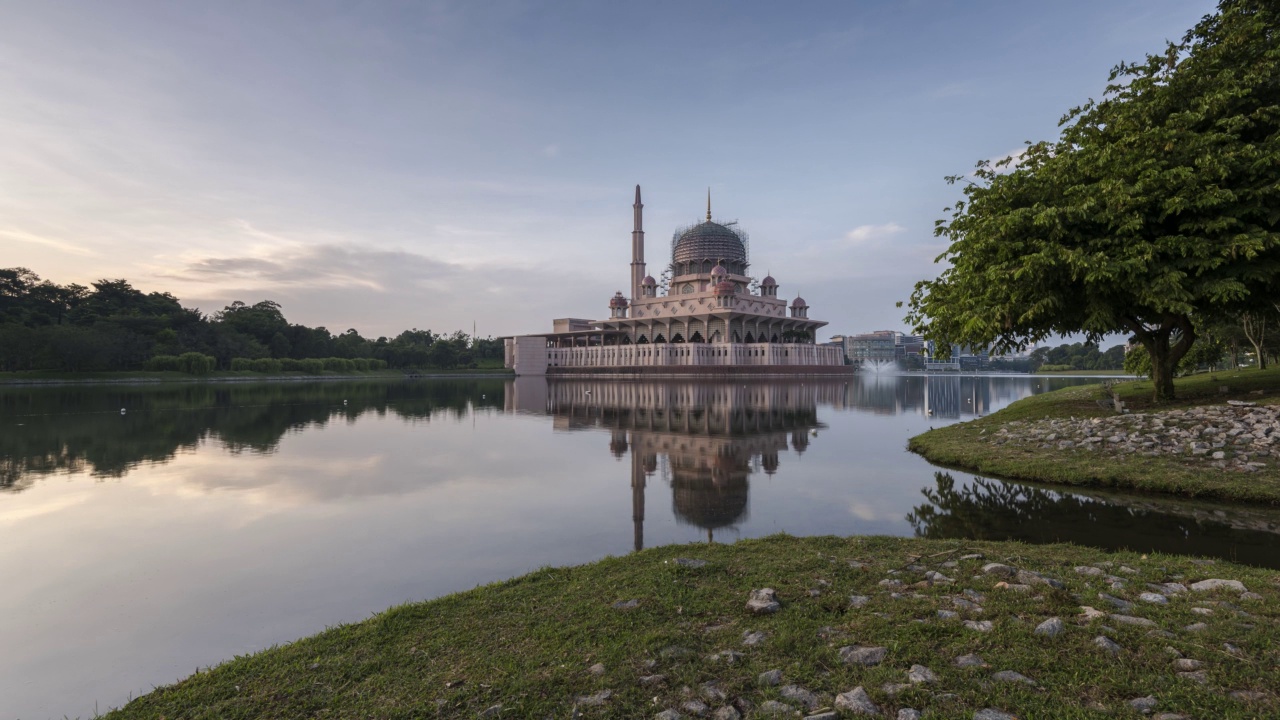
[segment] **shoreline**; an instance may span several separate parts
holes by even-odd
[[[1165,718],[1263,716],[1276,711],[1280,669],[1272,660],[1280,635],[1280,583],[1269,570],[1171,555],[1108,552],[1075,546],[879,537],[770,537],[724,545],[671,545],[568,568],[543,568],[519,577],[436,599],[395,607],[364,620],[226,662],[151,692],[104,716],[116,720],[186,716],[305,718],[322,711],[353,717],[574,717],[717,718],[874,716],[1000,718],[1166,712]]]
[[[1103,386],[1078,386],[1024,398],[990,415],[937,428],[908,439],[907,449],[942,467],[1008,480],[1034,482],[1063,487],[1092,487],[1280,506],[1280,371],[1275,370],[1199,375],[1177,380],[1179,399],[1167,405],[1153,406],[1148,396],[1149,380],[1115,385],[1113,391],[1123,404],[1124,412],[1116,413]]]
[[[290,375],[223,375],[195,376],[176,373],[117,377],[62,378],[0,378],[0,387],[37,387],[66,385],[163,384],[234,383],[263,383],[292,382],[377,380],[404,381],[426,379],[515,377],[509,370],[467,370],[457,372],[439,371],[410,375],[402,373],[390,373],[383,371],[356,374]]]

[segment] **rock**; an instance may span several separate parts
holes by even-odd
[[[1242,649],[1231,643],[1223,643],[1222,646],[1227,653],[1236,657],[1243,657],[1244,653]]]
[[[1145,602],[1157,604],[1168,604],[1168,598],[1162,594],[1151,592],[1144,592],[1139,595],[1138,599]]]
[[[810,691],[802,687],[793,684],[783,686],[779,688],[779,694],[786,699],[799,703],[807,709],[811,710],[819,706],[820,701],[817,695]]]
[[[959,616],[958,612],[947,610],[938,610],[936,614],[939,619],[948,620],[958,618]]]
[[[674,562],[678,565],[693,568],[700,568],[708,564],[706,560],[689,558],[677,558]]]
[[[839,649],[839,655],[842,661],[848,664],[856,664],[866,666],[874,666],[882,662],[887,653],[887,648],[883,647],[855,646],[846,646]]]
[[[740,712],[736,708],[731,705],[719,708],[713,715],[713,720],[741,720],[742,716]]]
[[[880,709],[870,698],[862,686],[858,686],[851,691],[835,696],[835,708],[854,714],[871,715],[879,715]]]
[[[700,687],[700,695],[707,701],[716,703],[725,701],[728,697],[726,692],[714,681],[710,681],[702,684]]]
[[[1016,672],[1007,670],[997,672],[992,675],[992,679],[1001,682],[1012,682],[1023,683],[1028,685],[1035,686],[1035,682],[1026,676]]]
[[[1188,658],[1178,658],[1173,661],[1174,670],[1188,672],[1198,670],[1203,666],[1203,662]]]
[[[1039,573],[1026,570],[1019,570],[1015,577],[1018,583],[1029,585],[1044,584],[1057,589],[1065,589],[1065,585],[1060,581],[1043,575]]]
[[[913,685],[909,683],[886,683],[881,686],[882,692],[891,697],[894,697],[900,693],[913,687]]]
[[[1133,568],[1123,565],[1118,568],[1118,571],[1127,574],[1137,574],[1139,571]]]
[[[864,606],[872,599],[868,596],[860,595],[851,595],[849,602],[850,607],[859,608]]]
[[[1183,630],[1187,632],[1202,632],[1208,629],[1208,625],[1201,622],[1197,622],[1184,627]]]
[[[1046,620],[1037,626],[1033,632],[1037,635],[1051,637],[1055,637],[1060,634],[1065,630],[1065,626],[1061,619],[1057,617],[1053,617]]]
[[[762,673],[758,676],[757,680],[760,685],[767,686],[777,686],[782,682],[783,674],[780,669],[773,669]]]
[[[1106,574],[1102,569],[1091,566],[1078,566],[1073,569],[1077,574],[1091,576],[1101,576]]]
[[[990,575],[996,575],[1001,577],[1010,578],[1017,574],[1017,570],[1010,566],[999,563],[988,563],[982,567],[982,573]]]
[[[925,579],[935,583],[949,583],[953,582],[952,578],[946,576],[941,573],[934,571],[928,571],[925,574]]]
[[[1194,671],[1192,672],[1180,672],[1176,673],[1178,677],[1202,684],[1208,684],[1208,677],[1206,671]]]
[[[899,709],[899,710],[896,716],[896,720],[920,720],[922,716],[921,712],[917,710],[908,708]]]
[[[668,709],[654,715],[654,720],[683,720],[683,715],[677,711],[672,709]]]
[[[1103,593],[1099,593],[1098,597],[1103,600],[1121,610],[1126,611],[1132,609],[1132,603],[1122,599]]]
[[[664,684],[667,679],[665,675],[657,674],[642,676],[638,679],[639,684],[644,687],[655,687]]]
[[[1023,593],[1031,593],[1031,586],[1026,584],[1013,584],[1003,581],[996,584],[994,587],[1000,589]]]
[[[584,696],[579,696],[576,701],[577,704],[583,706],[601,706],[613,696],[613,690],[605,689],[593,694]]]
[[[1168,583],[1148,583],[1148,588],[1163,595],[1168,596],[1175,595],[1187,592],[1187,587],[1180,583],[1170,582]]]
[[[975,603],[981,604],[986,601],[986,596],[983,594],[975,590],[966,588],[963,592],[964,596]]]
[[[1016,715],[993,708],[985,708],[975,712],[973,716],[973,720],[1020,720]]]
[[[744,631],[742,638],[742,644],[746,646],[756,646],[762,643],[768,636],[762,631]]]
[[[1159,713],[1153,716],[1153,720],[1190,720],[1187,716],[1177,713],[1172,713],[1167,712],[1163,713]]]
[[[704,717],[710,713],[710,707],[703,702],[698,700],[688,700],[681,704],[681,709],[690,714],[696,717]]]
[[[1113,655],[1118,655],[1122,650],[1121,646],[1105,636],[1097,636],[1093,641],[1096,646]]]
[[[824,711],[811,715],[805,716],[803,720],[838,720],[838,713],[834,711]]]
[[[1123,624],[1134,625],[1144,627],[1155,627],[1156,623],[1150,619],[1132,616],[1116,614],[1109,614],[1108,616],[1112,621]]]
[[[715,662],[724,661],[730,664],[735,664],[744,658],[743,654],[735,651],[725,650],[708,656],[708,660]]]
[[[770,700],[761,704],[757,711],[758,715],[762,717],[773,717],[790,716],[795,709],[791,706],[774,700]]]
[[[975,654],[968,654],[956,657],[954,663],[956,667],[964,668],[981,667],[988,667],[981,657]]]
[[[1193,613],[1206,616],[1214,614],[1214,609],[1203,607],[1193,607],[1189,609]]]
[[[615,602],[612,606],[613,608],[623,610],[630,610],[639,607],[640,603],[639,599],[631,599],[629,600]]]
[[[771,588],[764,588],[757,590],[753,590],[746,605],[748,609],[757,614],[765,614],[777,612],[781,607],[777,599],[775,591]]]
[[[1129,706],[1133,709],[1143,714],[1148,714],[1152,712],[1157,705],[1157,699],[1153,696],[1149,695],[1144,697],[1132,699],[1128,701]]]
[[[1081,615],[1088,621],[1090,621],[1101,617],[1105,617],[1107,613],[1095,609],[1095,608],[1088,606],[1081,606]]]
[[[909,682],[916,684],[937,682],[937,676],[928,668],[922,665],[916,664],[910,667],[907,674]]]
[[[601,663],[597,663],[588,668],[588,672],[593,675],[598,676],[604,675],[606,671],[605,666]]]
[[[1259,601],[1264,599],[1263,595],[1253,592],[1245,592],[1240,595],[1240,600],[1245,601]]]
[[[1228,697],[1235,701],[1248,703],[1253,702],[1260,702],[1265,700],[1269,697],[1266,692],[1247,690],[1236,690],[1228,693]]]
[[[968,629],[980,632],[991,632],[993,628],[993,624],[991,621],[983,620],[981,621],[967,620],[962,624]]]
[[[502,704],[496,704],[478,713],[478,718],[494,718],[499,716],[503,707]]]
[[[1190,587],[1190,589],[1197,592],[1203,592],[1224,589],[1231,590],[1235,592],[1246,592],[1247,588],[1238,580],[1217,579],[1208,579],[1194,583]]]

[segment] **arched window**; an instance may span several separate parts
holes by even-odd
[[[660,334],[656,335],[653,341],[656,344],[662,344],[667,342],[663,334],[659,333]]]
[[[745,337],[745,343],[754,343],[755,340],[751,332],[748,331]]]
[[[684,343],[685,339],[681,333],[677,332],[677,333],[673,335],[670,342],[675,343]]]
[[[704,343],[705,340],[699,331],[694,331],[689,340],[689,342],[694,343]]]
[[[650,343],[645,335],[642,333],[636,341],[636,343],[641,345]]]

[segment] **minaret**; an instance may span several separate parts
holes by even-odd
[[[644,233],[642,225],[642,215],[643,205],[641,201],[641,189],[637,184],[635,194],[635,201],[633,207],[633,216],[632,249],[633,259],[631,263],[631,299],[633,303],[642,296],[641,288],[643,280],[646,275],[644,256]]]

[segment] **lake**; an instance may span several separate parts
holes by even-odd
[[[553,565],[576,564],[661,544],[734,540],[771,534],[866,534],[1072,542],[1110,548],[1202,554],[1280,567],[1280,511],[1099,492],[1065,492],[938,469],[904,449],[907,438],[926,429],[988,413],[1030,394],[1101,378],[864,375],[830,381],[634,382],[529,378],[393,382],[227,383],[0,388],[0,687],[0,719],[91,716],[210,665],[368,616],[395,604],[435,597]]]

